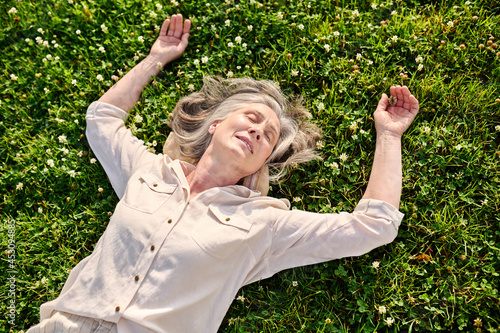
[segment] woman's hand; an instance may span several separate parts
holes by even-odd
[[[398,85],[390,88],[391,99],[396,99],[393,104],[392,102],[386,94],[383,94],[379,102],[376,110],[374,114],[376,130],[378,135],[390,135],[398,137],[401,137],[408,128],[417,114],[419,109],[419,104],[417,99],[410,93],[409,89],[405,86],[402,87]]]
[[[185,50],[188,44],[188,40],[191,26],[191,22],[188,19],[183,22],[182,14],[172,15],[171,19],[166,19],[162,25],[159,36],[151,48],[150,55],[156,58],[163,65],[172,61],[180,57]]]

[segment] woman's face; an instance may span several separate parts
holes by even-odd
[[[213,135],[211,145],[213,144],[214,150],[219,158],[224,158],[226,163],[231,164],[235,171],[242,174],[241,178],[254,173],[260,169],[272,152],[278,140],[280,131],[280,125],[279,120],[275,112],[266,105],[258,103],[253,103],[235,111],[228,117],[224,120],[215,122],[210,127],[209,132]]]

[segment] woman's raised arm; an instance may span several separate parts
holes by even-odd
[[[150,54],[131,70],[103,95],[99,100],[118,107],[128,112],[133,109],[139,98],[145,86],[151,81],[152,77],[156,76],[163,67],[168,63],[173,61],[181,56],[187,47],[191,23],[188,19],[184,21],[182,15],[174,15],[169,19],[165,20],[161,28],[159,36],[151,48]]]
[[[398,208],[399,206],[402,188],[402,177],[401,144],[402,135],[408,128],[417,114],[419,109],[419,104],[417,99],[412,95],[407,87],[396,86],[390,88],[391,97],[397,100],[391,104],[387,95],[383,94],[379,102],[376,110],[374,114],[377,136],[375,154],[373,165],[368,185],[363,197],[365,199],[376,199],[384,201]]]

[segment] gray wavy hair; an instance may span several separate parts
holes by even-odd
[[[271,179],[275,181],[281,177],[288,166],[306,162],[320,157],[315,151],[316,143],[321,137],[321,130],[310,121],[311,115],[302,105],[302,98],[290,101],[272,81],[243,78],[225,79],[218,77],[205,77],[203,87],[199,91],[182,98],[176,105],[169,123],[182,154],[195,160],[199,160],[207,149],[212,137],[208,130],[210,126],[214,121],[226,119],[232,112],[246,106],[250,103],[261,103],[272,109],[278,117],[280,124],[280,135],[272,153],[266,161],[272,172]]]

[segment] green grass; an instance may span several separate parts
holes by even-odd
[[[324,138],[319,148],[325,159],[292,169],[284,181],[272,187],[271,195],[290,199],[295,208],[327,213],[353,209],[365,188],[373,157],[375,137],[372,115],[381,94],[396,84],[408,85],[421,104],[421,111],[404,138],[404,185],[401,211],[406,215],[395,242],[364,255],[286,271],[244,288],[238,293],[245,298],[234,301],[219,332],[396,332],[457,331],[497,332],[500,328],[500,312],[498,286],[500,267],[500,191],[500,48],[500,6],[496,0],[456,1],[390,1],[227,1],[149,1],[11,0],[0,4],[1,71],[0,76],[0,131],[1,245],[0,326],[15,332],[25,330],[38,321],[39,305],[58,296],[72,266],[91,253],[118,201],[99,163],[95,163],[84,134],[86,107],[113,84],[112,76],[127,72],[145,56],[157,35],[156,27],[170,14],[180,12],[194,21],[189,48],[180,60],[167,66],[145,91],[129,122],[137,135],[159,152],[169,129],[163,124],[178,99],[201,86],[203,75],[248,76],[275,80],[288,94],[303,95],[317,123],[323,128]],[[15,299],[15,326],[8,322],[10,300]],[[16,297],[9,296],[11,284],[7,278],[13,267]],[[9,238],[16,246],[15,258],[8,258]],[[15,225],[15,236],[10,238],[8,232]],[[142,123],[133,119],[136,114],[142,115]]]

